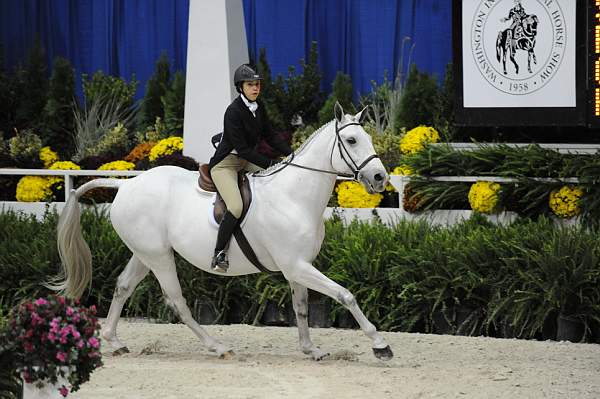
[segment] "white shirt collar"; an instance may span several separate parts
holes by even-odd
[[[251,102],[242,94],[240,94],[241,97],[246,106],[247,106],[254,116],[256,116],[256,113],[255,113],[258,107],[258,103],[256,101],[252,102]]]

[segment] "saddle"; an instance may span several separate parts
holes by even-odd
[[[205,191],[212,192],[217,192],[216,196],[213,213],[215,221],[220,224],[227,209],[224,201],[218,192],[211,177],[208,164],[202,164],[199,169],[199,176],[198,183],[200,188]],[[243,205],[243,210],[239,221],[243,220],[249,208],[252,199],[252,195],[249,184],[249,181],[244,172],[238,172],[238,185],[242,197]]]
[[[210,175],[209,164],[202,164],[199,169],[199,176],[198,183],[200,188],[205,191],[212,192],[217,192],[214,205],[213,214],[215,221],[220,224],[227,209],[224,201],[218,192]],[[255,253],[241,229],[239,222],[233,234],[240,248],[248,260],[258,269],[263,272],[272,272],[260,263]],[[249,184],[249,180],[244,172],[238,172],[238,185],[242,197],[243,205],[243,210],[240,219],[240,223],[246,215],[252,200],[252,195]]]

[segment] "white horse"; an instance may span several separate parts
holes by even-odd
[[[290,283],[298,328],[301,351],[318,361],[328,355],[311,342],[307,320],[307,287],[335,299],[350,311],[364,332],[372,341],[372,347],[376,357],[387,361],[393,357],[390,347],[359,308],[354,297],[350,292],[322,274],[311,263],[319,252],[324,236],[323,215],[338,174],[353,176],[371,192],[383,192],[388,180],[386,170],[374,151],[370,137],[360,125],[366,110],[353,116],[344,114],[342,107],[335,104],[335,119],[315,132],[297,152],[282,162],[250,178],[253,194],[253,202],[242,224],[243,230],[261,263],[271,271],[280,271]],[[123,305],[143,278],[151,271],[159,281],[166,300],[180,318],[200,339],[207,348],[221,357],[230,357],[233,352],[206,332],[194,319],[182,295],[174,258],[174,250],[196,267],[211,273],[210,267],[217,231],[209,216],[215,194],[200,191],[197,187],[198,173],[169,165],[151,169],[131,179],[97,179],[80,186],[67,201],[58,221],[58,243],[64,276],[53,288],[71,297],[80,297],[91,281],[92,270],[90,249],[81,235],[79,197],[94,187],[119,188],[110,211],[110,219],[117,233],[133,254],[118,280],[105,325],[100,334],[118,353],[128,352],[126,345],[117,338],[116,329]],[[229,251],[230,266],[227,275],[234,276],[260,272],[242,253],[233,239]]]

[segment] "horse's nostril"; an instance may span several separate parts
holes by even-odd
[[[377,181],[382,181],[384,178],[382,174],[378,173],[374,175],[374,179]]]

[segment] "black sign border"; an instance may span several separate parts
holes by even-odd
[[[584,126],[592,124],[591,117],[591,110],[593,106],[594,94],[590,87],[590,81],[588,71],[594,71],[587,43],[592,43],[589,26],[591,22],[587,12],[592,11],[591,5],[596,0],[577,0],[576,23],[576,107],[563,108],[559,107],[511,108],[464,108],[462,38],[462,0],[453,0],[453,66],[455,85],[455,125],[461,126]]]

